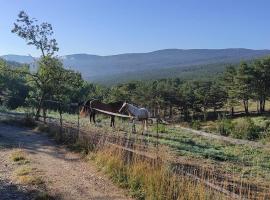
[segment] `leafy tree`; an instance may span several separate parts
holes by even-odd
[[[60,49],[56,46],[58,45],[55,39],[51,38],[53,34],[52,25],[46,22],[40,23],[39,25],[37,20],[33,18],[31,18],[23,11],[21,11],[18,16],[18,18],[14,24],[14,28],[12,29],[12,33],[15,33],[20,37],[26,40],[27,44],[27,45],[31,45],[35,46],[39,51],[40,49],[43,57],[47,56],[51,56]]]
[[[41,51],[42,57],[38,64],[39,64],[39,70],[35,73],[27,73],[29,81],[34,83],[34,87],[36,88],[34,95],[37,97],[38,101],[37,106],[36,119],[38,119],[43,102],[46,96],[50,93],[51,85],[49,84],[52,78],[48,76],[54,68],[53,64],[60,64],[51,58],[58,49],[56,40],[52,38],[53,32],[51,24],[44,22],[39,25],[37,20],[29,17],[24,11],[21,11],[18,16],[16,23],[14,23],[14,27],[12,30],[12,32],[17,34],[20,37],[26,40],[27,45],[34,45],[37,49]]]
[[[236,79],[237,93],[238,99],[240,99],[243,103],[246,115],[247,114],[249,113],[249,101],[252,97],[253,99],[253,86],[252,86],[254,78],[253,79],[253,74],[254,72],[252,67],[246,63],[244,62],[242,62],[239,67],[237,73]]]
[[[25,99],[27,97],[29,88],[27,87],[26,82],[26,77],[20,75],[16,73],[12,73],[12,69],[16,68],[17,69],[22,72],[29,71],[29,70],[28,66],[22,66],[19,68],[9,66],[7,63],[2,60],[0,60],[0,96],[1,98],[0,103],[3,104],[8,107],[13,109],[18,107],[24,105]]]
[[[259,112],[264,112],[265,110],[265,105],[266,99],[269,95],[270,87],[270,58],[266,58],[262,60],[257,60],[253,63],[252,67],[254,68],[254,84],[254,88],[253,88],[255,96],[258,100],[259,104]]]
[[[237,94],[236,79],[237,70],[235,66],[231,65],[227,66],[223,74],[222,79],[222,86],[223,84],[226,91],[227,99],[227,104],[231,109],[231,114],[233,117],[234,113],[234,108],[239,102],[237,98]]]

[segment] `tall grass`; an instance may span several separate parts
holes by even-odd
[[[183,176],[181,176],[174,174],[166,163],[158,162],[152,162],[147,159],[135,155],[131,156],[122,150],[108,147],[97,152],[92,156],[97,165],[108,174],[115,183],[124,188],[127,188],[132,197],[142,200],[162,200],[166,199],[170,200],[187,199],[226,199],[223,195],[215,193],[207,188],[202,184]]]

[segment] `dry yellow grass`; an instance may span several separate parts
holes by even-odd
[[[22,175],[24,176],[19,176],[18,175],[17,180],[20,184],[27,185],[39,185],[44,183],[41,177],[34,175]]]
[[[19,149],[20,150],[16,150],[13,152],[12,153],[10,157],[12,161],[16,162],[24,160],[26,160],[26,156],[24,151]]]
[[[150,161],[134,155],[132,157],[128,157],[124,152],[118,149],[110,148],[105,148],[100,150],[95,154],[94,159],[98,166],[108,174],[114,182],[122,187],[127,188],[132,196],[138,199],[154,200],[173,199],[194,199],[198,200],[213,199],[225,199],[225,196],[212,191],[204,186],[204,184],[192,180],[187,177],[177,175],[172,172],[167,164],[163,163],[154,163]]]
[[[36,170],[29,166],[25,165],[21,167],[17,169],[16,169],[14,173],[16,181],[21,184],[26,185],[38,185],[43,184],[43,181],[41,177],[36,174]]]

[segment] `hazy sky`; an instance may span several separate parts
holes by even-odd
[[[167,48],[179,48],[183,49],[198,48],[239,48],[270,49],[270,0],[0,0],[0,55],[7,54],[30,54],[36,56],[40,54],[34,47],[28,47],[23,39],[10,32],[20,10],[24,10],[31,16],[37,18],[40,22],[45,21],[52,24],[55,32],[55,37],[59,44],[60,50],[59,55],[78,53],[88,53],[93,54],[106,55],[130,52],[145,52]]]

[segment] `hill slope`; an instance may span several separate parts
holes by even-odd
[[[64,65],[67,67],[81,72],[84,78],[91,81],[102,82],[112,82],[107,80],[116,79],[118,80],[133,79],[135,80],[139,78],[145,79],[158,77],[160,78],[180,74],[184,71],[196,71],[196,69],[201,69],[208,66],[209,70],[214,71],[220,71],[219,66],[224,66],[224,63],[237,63],[243,60],[249,60],[270,55],[270,50],[233,49],[192,49],[188,50],[174,49],[167,49],[146,53],[131,53],[107,56],[101,56],[85,54],[73,54],[60,57],[63,61]],[[29,56],[23,56],[10,55],[2,57],[6,59],[6,60],[29,63],[33,62],[33,58]]]

